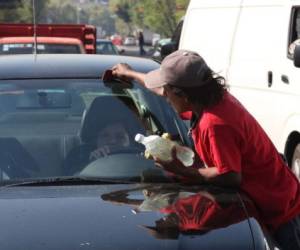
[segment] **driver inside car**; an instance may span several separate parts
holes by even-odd
[[[100,158],[108,156],[117,152],[126,152],[126,147],[129,151],[131,145],[130,140],[130,136],[123,124],[120,122],[113,122],[115,123],[108,124],[101,128],[99,130],[95,136],[94,142],[88,143],[84,143],[72,149],[68,154],[63,164],[63,168],[66,175],[73,175],[79,172],[86,166],[90,163]]]
[[[143,123],[139,119],[138,114],[138,110],[130,105],[126,102],[118,97],[112,96],[100,96],[95,99],[84,116],[82,126],[80,132],[80,137],[81,143],[70,150],[63,162],[63,171],[65,175],[72,175],[80,173],[82,170],[92,162],[97,160],[114,154],[127,153],[134,153],[141,152],[142,148],[134,140],[135,133],[145,133],[145,128]]]
[[[99,131],[97,137],[96,142],[97,148],[90,153],[89,158],[90,161],[96,160],[99,158],[104,157],[108,155],[113,151],[116,146],[119,147],[129,147],[130,143],[129,134],[121,123],[116,122],[115,124],[105,126],[104,128]]]

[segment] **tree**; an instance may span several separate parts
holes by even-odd
[[[113,12],[121,19],[131,27],[136,26],[143,29],[146,28],[150,29],[155,32],[159,33],[165,36],[170,37],[173,33],[179,20],[184,14],[188,5],[189,0],[111,0],[111,11]]]
[[[28,1],[22,0],[24,1],[16,0],[5,0],[7,1],[6,2],[10,2],[10,4],[1,6],[1,3],[5,2],[5,1],[1,0],[0,1],[0,21],[3,22],[27,23],[32,23],[33,21],[33,10],[32,1]],[[35,13],[37,22],[40,21],[46,21],[42,19],[45,17],[45,10],[47,6],[49,0],[45,0],[41,1],[35,1]]]
[[[143,29],[147,28],[166,37],[171,37],[179,20],[185,13],[189,0],[110,0],[109,7],[97,4],[96,1],[90,1],[82,4],[78,1],[70,0],[35,0],[36,8],[36,19],[37,23],[79,23],[92,24],[104,30],[108,35],[114,33],[116,29],[120,34],[127,35],[132,34],[134,30],[138,28]],[[0,0],[0,22],[33,23],[32,4],[32,0]],[[6,7],[1,8],[1,4],[8,4],[15,7]]]
[[[48,5],[47,11],[46,15],[48,20],[48,23],[63,23],[67,24],[72,23],[76,23],[78,19],[78,13],[79,9],[75,8],[78,7],[73,5],[71,0],[59,1],[61,0],[51,0]]]
[[[0,6],[1,10],[3,8],[15,8],[19,5],[21,4],[21,0],[0,0]]]
[[[136,5],[137,1],[138,0],[111,0],[110,3],[110,10],[121,20],[117,20],[118,26],[122,27],[127,26],[127,27],[125,30],[128,30],[128,33],[132,33],[132,14],[131,12],[133,7]],[[124,30],[120,30],[119,31],[120,33],[124,33]]]
[[[177,23],[182,17],[183,15],[184,17],[187,8],[190,1],[191,0],[176,0],[176,17]]]
[[[153,28],[153,30],[165,36],[170,37],[173,33],[175,29],[177,24],[175,15],[176,11],[176,5],[174,0],[143,0],[145,6],[144,19],[144,23],[149,27]]]
[[[105,33],[107,35],[111,35],[115,33],[115,16],[109,11],[108,7],[105,7],[97,5],[90,5],[87,10],[89,18],[88,23],[89,23],[98,27],[100,27],[101,31]]]

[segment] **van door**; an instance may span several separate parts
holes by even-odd
[[[286,43],[287,22],[285,19],[285,1],[280,0],[276,1],[260,0],[244,0],[240,18],[233,46],[233,51],[230,64],[230,68],[228,72],[228,82],[230,86],[230,90],[244,105],[263,127],[280,152],[284,150],[279,146],[282,131],[289,112],[286,108],[287,96],[284,96],[277,80],[278,76],[277,70],[281,61],[285,60],[286,56],[286,49],[281,45]]]
[[[300,68],[295,68],[293,61],[293,56],[295,45],[300,43],[300,0],[295,1],[291,1],[293,5],[287,6],[285,15],[286,21],[285,41],[283,41],[282,46],[284,55],[283,60],[280,60],[276,72],[276,78],[274,78],[274,83],[277,89],[282,93],[282,97],[280,103],[282,106],[278,115],[283,115],[283,118],[285,118],[284,125],[280,142],[282,148],[284,148],[284,152],[289,164],[296,175],[300,180],[300,105]]]
[[[191,0],[187,11],[185,17],[180,42],[179,48],[198,52],[206,61],[209,66],[216,72],[226,77],[226,73],[229,62],[233,37],[235,31],[240,9],[241,0]]]

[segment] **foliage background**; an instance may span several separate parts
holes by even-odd
[[[95,25],[99,28],[107,35],[118,33],[122,35],[127,35],[131,34],[138,29],[148,29],[165,37],[170,37],[175,29],[177,23],[184,14],[186,10],[189,0],[111,0],[107,2],[96,0],[35,0],[36,6],[36,19],[38,23],[82,23]],[[32,0],[0,0],[0,22],[33,23],[32,4]]]

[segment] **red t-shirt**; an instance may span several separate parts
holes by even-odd
[[[204,162],[207,167],[217,167],[219,173],[222,174],[232,171],[240,173],[242,176],[241,189],[250,196],[255,203],[265,224],[272,230],[300,214],[300,184],[295,176],[285,164],[272,142],[258,123],[246,109],[230,94],[226,92],[222,100],[216,105],[210,108],[205,109],[201,117],[192,130],[192,136],[195,145],[195,149]],[[184,118],[191,118],[191,112],[184,114]]]

